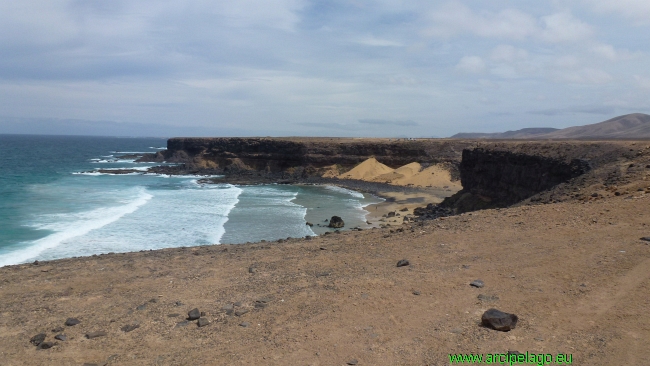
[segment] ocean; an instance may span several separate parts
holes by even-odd
[[[236,186],[228,184],[201,184],[198,176],[175,176],[148,174],[101,174],[98,169],[134,169],[144,171],[155,163],[136,163],[132,157],[120,158],[126,155],[156,152],[166,147],[166,140],[159,138],[133,138],[17,135],[0,135],[0,266],[43,260],[83,256],[113,252],[128,252],[154,249],[227,243],[234,244],[318,235],[330,230],[324,220],[336,215],[343,217],[347,228],[358,227],[367,228],[364,207],[382,200],[370,195],[331,186],[283,185]]]

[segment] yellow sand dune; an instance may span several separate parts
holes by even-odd
[[[452,182],[450,173],[445,167],[438,165],[434,165],[423,169],[419,163],[415,162],[405,165],[394,170],[387,166],[378,162],[375,158],[370,158],[359,165],[350,171],[338,176],[342,179],[354,179],[392,184],[395,185],[405,186],[410,185],[424,187],[447,187],[453,189],[461,189],[460,182]]]
[[[353,179],[370,181],[374,178],[383,174],[389,173],[393,171],[391,168],[379,162],[373,157],[371,157],[355,167],[351,170],[339,176],[339,178],[346,179]]]

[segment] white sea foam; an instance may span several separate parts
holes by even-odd
[[[163,178],[178,178],[182,179],[201,178],[220,178],[224,176],[222,175],[172,175],[168,174],[152,173],[147,173],[144,175],[153,176],[157,176]],[[201,184],[196,183],[199,185]],[[212,185],[214,184],[209,184]]]
[[[110,153],[115,154],[151,154],[151,152],[147,152],[125,151],[110,151]]]
[[[120,206],[97,208],[89,211],[74,213],[50,215],[42,220],[49,222],[38,225],[34,225],[35,228],[54,231],[54,233],[35,241],[24,248],[6,254],[0,255],[0,266],[22,263],[38,257],[44,252],[55,248],[68,240],[85,235],[94,230],[99,229],[116,221],[126,215],[134,212],[147,203],[153,196],[147,192],[144,188],[138,188],[137,196],[130,201]],[[70,253],[75,255],[75,252]]]
[[[363,199],[364,198],[364,194],[363,193],[344,188],[336,186],[328,185],[324,186],[330,190],[337,192],[346,194],[350,195],[354,197]]]

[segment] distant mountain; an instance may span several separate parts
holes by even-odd
[[[650,138],[650,115],[637,113],[617,117],[598,123],[589,125],[570,127],[540,136],[540,138],[570,138],[574,139],[579,138]]]
[[[475,138],[498,139],[570,139],[593,138],[611,139],[624,138],[650,138],[650,115],[639,113],[634,113],[613,118],[603,122],[588,125],[571,127],[563,129],[547,128],[526,128],[514,131],[509,131],[502,133],[460,133],[450,137],[455,138],[471,139]]]
[[[508,131],[501,133],[459,133],[450,137],[453,138],[466,138],[464,139],[473,138],[483,138],[506,139],[510,139],[529,138],[532,136],[540,135],[549,133],[560,130],[555,128],[525,128],[518,130],[512,131]]]

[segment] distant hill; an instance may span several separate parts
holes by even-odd
[[[616,117],[606,121],[590,125],[570,127],[540,136],[540,138],[650,138],[650,115],[638,113]]]
[[[451,136],[451,138],[461,138],[468,139],[475,138],[498,139],[569,139],[592,138],[608,138],[612,139],[623,138],[650,138],[650,115],[639,113],[634,113],[613,118],[599,123],[562,129],[546,128],[526,128],[514,131],[509,131],[502,133],[461,133]]]

